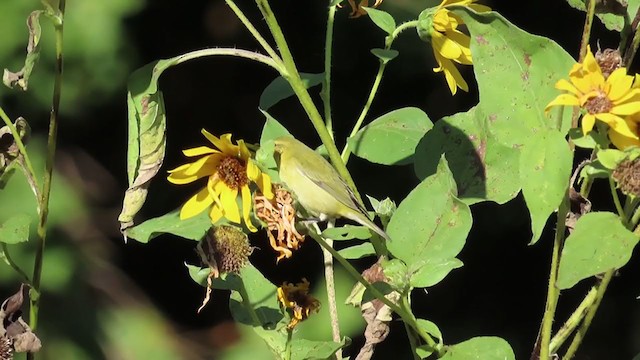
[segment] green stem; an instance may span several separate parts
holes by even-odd
[[[380,60],[378,70],[366,102],[348,138],[355,136],[362,126],[364,120],[375,98],[385,70],[387,62]],[[385,50],[390,50],[391,46],[400,33],[407,29],[416,27],[419,21],[413,20],[402,24],[395,29],[393,33],[388,36],[385,40]],[[348,162],[351,152],[347,142],[341,154],[342,160],[346,163]]]
[[[325,76],[323,87],[321,93],[321,97],[323,101],[325,122],[327,130],[333,139],[333,125],[331,109],[331,72],[332,52],[332,48],[335,16],[337,5],[330,5],[328,11],[327,30],[326,28],[325,45],[324,68],[324,78]]]
[[[175,65],[181,64],[197,58],[212,56],[232,56],[244,58],[260,62],[269,66],[281,73],[285,71],[283,65],[272,58],[259,53],[246,50],[231,48],[210,48],[208,49],[202,49],[186,53],[175,58]]]
[[[582,61],[585,57],[589,43],[591,30],[595,13],[596,0],[587,0],[588,4],[587,3],[586,16],[585,23],[581,40],[579,61]]]
[[[318,233],[310,232],[311,237],[322,247],[328,251],[346,270],[350,275],[364,286],[369,292],[401,317],[404,323],[408,324],[427,344],[433,351],[441,355],[444,354],[444,349],[437,344],[430,335],[423,330],[417,325],[417,321],[411,311],[390,301],[375,287],[370,283],[343,257],[334,249],[326,243]]]
[[[30,327],[35,330],[38,324],[38,317],[40,302],[40,290],[44,250],[45,249],[50,196],[56,147],[58,124],[58,118],[62,88],[63,68],[63,38],[64,16],[66,4],[66,0],[59,0],[58,5],[58,14],[57,21],[54,21],[55,37],[55,51],[56,63],[52,104],[50,115],[49,128],[47,146],[47,153],[42,194],[40,201],[39,221],[37,230],[38,238],[37,248],[34,263],[34,267],[32,279],[33,285],[31,295],[35,292],[35,296],[30,296]],[[32,353],[27,357],[33,359]]]
[[[609,177],[609,185],[612,197],[617,211],[622,221],[626,223],[626,219],[625,212],[620,202],[620,201],[615,184],[615,183],[612,177]]]
[[[293,329],[287,329],[287,338],[285,348],[284,360],[291,360],[292,339],[292,337]]]
[[[548,285],[547,300],[541,328],[540,341],[540,352],[539,356],[540,360],[549,360],[550,352],[550,344],[553,321],[559,295],[559,290],[556,286],[557,275],[560,255],[561,250],[565,234],[565,221],[569,208],[568,191],[564,197],[557,212],[557,223],[552,252],[552,258]]]
[[[256,0],[257,5],[265,19],[268,26],[281,53],[285,68],[287,73],[282,76],[288,81],[312,123],[327,151],[330,159],[336,170],[346,182],[360,201],[361,199],[354,182],[343,161],[342,160],[331,135],[328,131],[324,123],[323,119],[310,96],[299,74],[285,38],[274,14],[267,0]]]
[[[259,43],[263,48],[269,55],[278,65],[282,65],[282,60],[277,53],[262,36],[259,32],[248,19],[235,3],[233,0],[224,0],[227,4],[232,10],[238,18],[245,26]]]
[[[242,301],[245,308],[249,313],[253,322],[253,326],[261,326],[262,324],[251,302],[243,280],[240,277],[240,288],[239,290]]]
[[[629,227],[633,229],[634,228],[638,225],[638,223],[640,220],[640,207],[636,208],[631,219],[628,224],[629,224]]]
[[[15,263],[10,255],[7,244],[5,243],[0,243],[4,257],[9,265],[23,278],[23,281],[31,287],[32,285],[31,281],[29,277],[24,270],[23,271],[17,263]]]
[[[632,23],[631,30],[634,34],[631,42],[628,47],[624,50],[622,66],[629,67],[635,55],[640,44],[640,26],[638,26],[640,22],[640,9],[638,9]],[[622,41],[620,45],[623,45]]]
[[[606,272],[597,287],[596,298],[585,316],[584,320],[573,339],[565,355],[561,359],[570,360],[574,356],[584,337],[597,311],[608,286],[615,272],[615,268]]]
[[[406,323],[404,323],[405,331],[406,331],[409,342],[413,356],[413,360],[420,360],[420,358],[417,353],[418,341],[411,327]]]
[[[324,263],[325,281],[331,322],[332,336],[334,342],[340,343],[341,339],[339,323],[339,318],[337,308],[335,289],[334,268],[333,258],[330,252],[323,248],[322,249]],[[335,358],[338,360],[342,360],[342,350],[340,349],[335,353]],[[333,247],[333,240],[326,238],[325,240],[328,246]],[[326,228],[333,228],[333,221],[329,221]],[[321,233],[317,223],[314,223],[315,229],[318,233]]]
[[[15,141],[19,151],[23,158],[29,175],[33,180],[37,188],[39,187],[35,173],[29,156],[27,152],[24,144],[14,125],[4,110],[0,106],[0,116],[3,120],[5,124],[9,129]]]
[[[551,341],[550,344],[550,353],[555,354],[580,323],[585,316],[588,310],[593,304],[595,301],[597,293],[597,287],[592,287],[583,300],[569,318],[558,331]]]

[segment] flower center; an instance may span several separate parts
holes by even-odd
[[[613,103],[607,98],[606,94],[600,92],[597,96],[587,101],[585,108],[590,114],[605,113],[609,112],[613,106]]]
[[[239,189],[247,184],[248,180],[246,167],[242,160],[235,157],[228,156],[228,157],[223,158],[217,168],[217,171],[220,178],[226,185],[233,189]]]

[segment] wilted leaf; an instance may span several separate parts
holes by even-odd
[[[44,14],[44,11],[38,10],[31,13],[27,19],[27,25],[29,32],[29,38],[27,48],[27,53],[24,65],[22,69],[14,73],[5,68],[3,75],[3,83],[8,87],[13,89],[17,86],[20,90],[25,91],[28,89],[28,85],[29,79],[34,67],[38,60],[40,53],[40,49],[41,29],[39,21],[40,15]]]

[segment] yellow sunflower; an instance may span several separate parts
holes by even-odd
[[[285,282],[282,286],[277,289],[277,297],[283,308],[291,310],[291,319],[288,328],[293,329],[298,323],[307,319],[311,313],[319,311],[320,306],[320,302],[315,298],[309,294],[309,283],[304,277],[301,283],[294,284]]]
[[[470,65],[472,64],[472,58],[470,48],[470,37],[458,29],[459,26],[464,24],[463,20],[458,16],[447,9],[447,7],[454,6],[465,6],[478,12],[491,11],[489,7],[475,3],[476,0],[444,0],[436,9],[429,32],[429,36],[433,51],[438,67],[433,69],[434,72],[443,72],[452,95],[456,94],[458,87],[464,91],[468,91],[468,85],[456,67],[455,63]]]
[[[252,200],[251,191],[249,185],[253,182],[268,199],[273,197],[271,181],[267,174],[262,173],[251,157],[251,154],[243,140],[238,140],[236,146],[231,142],[231,134],[224,134],[219,138],[202,129],[202,133],[216,148],[202,146],[184,150],[184,155],[188,157],[198,157],[194,162],[188,163],[169,171],[168,181],[175,184],[187,184],[204,177],[208,179],[206,187],[189,199],[182,207],[180,213],[180,219],[186,219],[192,217],[208,209],[213,224],[223,217],[234,223],[241,224],[240,211],[236,199],[240,194],[242,201],[242,220],[250,231],[257,231],[256,227],[251,223],[249,216],[252,208]]]
[[[614,146],[620,150],[624,150],[630,147],[640,147],[639,129],[638,122],[640,119],[636,117],[625,119],[626,124],[630,130],[635,136],[630,137],[623,134],[619,132],[615,131],[611,128],[609,128],[608,133],[609,138]]]
[[[554,106],[578,106],[586,112],[582,117],[581,126],[585,135],[593,129],[596,120],[602,121],[608,125],[611,132],[617,133],[621,136],[638,139],[638,135],[630,129],[629,121],[625,121],[625,117],[638,113],[640,109],[640,89],[633,87],[634,77],[626,74],[626,68],[622,67],[615,70],[605,79],[601,69],[589,47],[582,63],[575,64],[569,72],[569,81],[562,79],[557,82],[555,87],[566,92],[559,95],[546,106],[545,112]]]

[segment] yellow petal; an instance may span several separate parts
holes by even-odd
[[[242,204],[243,219],[247,228],[252,232],[256,232],[257,228],[252,224],[250,217],[252,206],[252,200],[251,193],[248,186],[245,185],[241,188]]]
[[[580,106],[579,101],[574,95],[570,94],[560,94],[545,107],[545,112],[549,111],[550,108],[554,106]]]
[[[242,160],[246,161],[251,158],[251,154],[244,141],[245,140],[238,140],[237,142],[238,146],[239,156]]]
[[[456,59],[463,53],[459,45],[445,36],[439,33],[435,32],[432,37],[432,45],[435,51],[436,51],[442,56],[448,59]]]
[[[565,79],[561,79],[555,84],[555,88],[559,90],[562,90],[567,91],[575,95],[581,95],[581,94],[575,86]]]
[[[232,222],[237,223],[241,223],[240,215],[238,207],[236,200],[238,191],[237,189],[232,189],[222,182],[219,182],[215,187],[223,187],[220,192],[220,198],[225,218]]]
[[[595,123],[595,117],[591,114],[585,114],[582,119],[582,125],[583,135],[585,135],[591,131],[592,130]]]
[[[606,81],[611,87],[607,97],[614,102],[622,97],[629,92],[633,83],[633,76],[626,76],[626,69],[622,68],[619,68],[612,73]]]
[[[218,153],[219,151],[210,148],[205,146],[199,146],[201,147],[192,148],[183,150],[183,154],[188,157],[192,157],[211,154],[214,153]]]
[[[214,204],[211,208],[209,214],[212,224],[214,224],[220,220],[223,216],[223,212],[221,208],[218,205]]]
[[[181,209],[180,214],[180,219],[182,220],[190,218],[197,215],[203,211],[213,203],[213,199],[209,196],[208,189],[204,188],[192,197],[185,203]]]
[[[259,178],[257,182],[259,188],[263,195],[269,199],[272,199],[274,196],[272,189],[272,183],[270,177],[270,176],[265,173],[261,173]]]
[[[236,146],[231,143],[231,134],[224,134],[219,138],[213,135],[203,128],[201,131],[203,135],[223,153],[233,156],[237,156]]]
[[[609,137],[614,146],[620,150],[624,150],[629,147],[636,146],[640,146],[640,140],[633,138],[625,136],[617,132],[610,128],[608,132]]]
[[[630,102],[619,105],[616,105],[611,108],[609,112],[613,114],[620,115],[631,115],[640,112],[640,101],[633,101],[635,102]]]
[[[634,132],[633,133],[625,121],[620,117],[613,114],[607,113],[603,113],[601,114],[594,114],[595,118],[604,122],[612,129],[617,132],[624,136],[631,137],[638,137]]]

